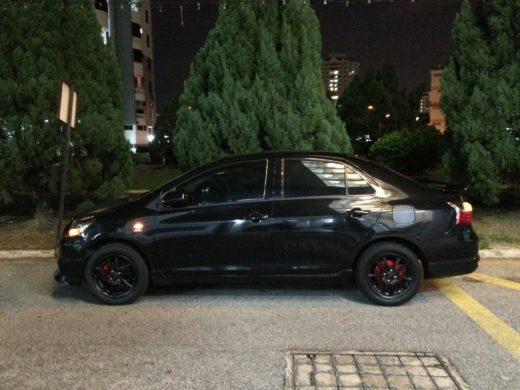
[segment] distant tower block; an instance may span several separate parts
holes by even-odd
[[[334,103],[341,96],[359,70],[360,63],[355,60],[347,58],[346,54],[342,53],[331,53],[325,57],[322,63],[322,76],[325,87]]]
[[[435,70],[431,70],[430,73],[431,78],[429,96],[429,125],[434,127],[443,134],[446,130],[446,119],[444,114],[440,107],[441,95],[441,87],[442,69],[437,69]]]
[[[152,33],[152,23],[151,0],[93,0],[92,3],[99,23],[101,27],[101,36],[106,45],[111,42],[122,72],[123,84],[122,106],[125,134],[134,151],[138,149],[146,151],[149,143],[153,138],[153,128],[156,118],[155,90],[154,57]]]

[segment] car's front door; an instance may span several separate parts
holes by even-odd
[[[275,250],[275,261],[280,273],[297,274],[331,274],[350,268],[351,255],[355,247],[370,233],[370,229],[376,222],[380,214],[381,200],[375,193],[374,188],[356,172],[343,162],[333,160],[291,158],[279,160],[280,169],[283,173],[280,183],[278,197],[273,201],[272,228],[273,243]]]
[[[256,272],[264,266],[272,261],[273,251],[270,241],[270,218],[273,204],[266,194],[268,173],[270,168],[267,159],[235,163],[207,171],[176,186],[175,191],[183,191],[190,199],[190,205],[178,208],[164,208],[158,212],[155,238],[160,267],[167,276],[189,276],[246,274]]]

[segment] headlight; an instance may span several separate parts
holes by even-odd
[[[75,237],[82,236],[84,231],[90,226],[94,223],[95,219],[92,217],[88,218],[86,218],[76,222],[73,222],[70,226],[65,232],[65,236],[68,237]]]

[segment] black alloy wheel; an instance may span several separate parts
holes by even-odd
[[[91,293],[97,298],[105,303],[114,305],[131,303],[141,296],[146,290],[148,286],[148,269],[142,257],[134,250],[126,245],[118,244],[109,244],[97,250],[90,258],[87,262],[85,269],[85,277],[86,283]]]
[[[403,245],[392,243],[381,243],[368,248],[362,255],[357,264],[355,272],[356,283],[365,296],[374,303],[386,306],[394,306],[403,304],[413,298],[416,294],[423,276],[423,272],[421,263],[415,254],[409,249]]]

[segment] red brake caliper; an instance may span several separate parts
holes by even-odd
[[[375,280],[378,287],[379,288],[381,288],[383,283],[382,279],[382,275],[384,271],[388,268],[391,268],[393,265],[393,261],[382,258],[383,259],[379,260],[375,268],[374,269]]]
[[[107,261],[106,261],[102,264],[101,269],[102,271],[100,276],[103,281],[106,281],[107,279],[108,274],[110,270],[110,263]]]

